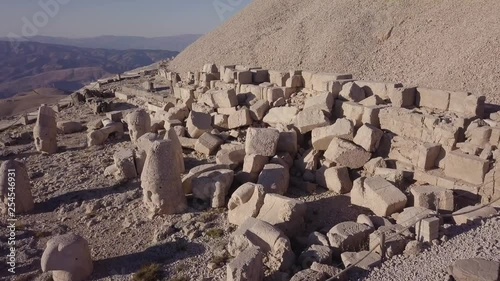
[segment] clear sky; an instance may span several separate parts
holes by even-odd
[[[0,0],[0,37],[6,37],[10,33],[22,36],[42,35],[49,36],[74,37],[90,37],[102,35],[128,35],[152,37],[185,34],[203,34],[213,29],[250,3],[252,0]]]

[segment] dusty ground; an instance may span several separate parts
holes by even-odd
[[[453,90],[467,90],[479,95],[486,95],[491,102],[500,103],[500,67],[498,55],[500,51],[500,2],[495,0],[480,0],[473,3],[467,0],[442,0],[400,1],[378,0],[371,1],[357,0],[255,0],[235,16],[191,45],[178,55],[171,65],[173,69],[182,72],[197,69],[205,63],[254,65],[270,69],[282,70],[299,69],[314,71],[345,72],[352,73],[358,79],[393,82]]]

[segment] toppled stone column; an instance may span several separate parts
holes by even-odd
[[[15,196],[15,213],[25,213],[30,211],[34,208],[34,204],[29,177],[25,164],[16,160],[9,160],[2,163],[0,167],[0,214],[5,215],[10,214],[8,205],[10,203],[8,194],[14,192]],[[11,180],[15,178],[15,182]]]
[[[161,140],[153,142],[147,151],[147,155],[141,177],[143,192],[143,202],[152,214],[173,214],[183,212],[187,207],[187,203],[182,186],[180,168],[177,159],[176,147],[173,141],[169,140]]]
[[[48,241],[44,252],[41,259],[42,272],[52,271],[52,279],[55,281],[82,281],[88,278],[91,274],[93,270],[93,266],[88,242],[80,236],[72,233],[54,237]]]
[[[151,126],[151,117],[144,109],[140,109],[130,113],[126,117],[126,122],[128,125],[130,137],[132,143],[136,144],[138,138],[145,134],[145,133],[150,132]]]
[[[55,113],[52,108],[46,105],[42,105],[39,109],[38,115],[37,119],[36,124],[33,130],[33,135],[35,142],[36,149],[40,152],[50,154],[57,152],[57,125],[55,117]]]

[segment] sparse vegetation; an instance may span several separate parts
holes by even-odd
[[[223,237],[224,233],[225,232],[221,229],[217,228],[211,228],[213,229],[209,229],[206,233],[207,236],[211,238],[219,238]]]
[[[139,271],[137,271],[133,276],[133,281],[154,281],[161,280],[161,275],[162,271],[160,265],[156,264],[151,264],[143,266]]]

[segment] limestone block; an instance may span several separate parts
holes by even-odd
[[[306,171],[316,171],[317,167],[318,167],[319,163],[320,152],[311,148],[303,153],[300,157],[294,161],[294,166],[302,172],[302,173]]]
[[[476,156],[468,155],[457,150],[447,153],[446,158],[445,170],[445,175],[451,177],[463,180],[470,183],[475,184],[481,184],[484,182],[484,178],[489,169],[489,162]]]
[[[383,131],[371,125],[366,124],[359,128],[354,138],[353,142],[366,150],[366,151],[371,152],[375,152],[378,148],[381,139],[383,135]]]
[[[264,69],[253,69],[251,71],[252,73],[252,77],[253,83],[258,84],[266,82],[269,82],[269,71]]]
[[[259,121],[263,120],[264,117],[268,111],[270,107],[269,104],[269,102],[264,100],[259,100],[250,106],[250,115],[254,121]]]
[[[402,170],[386,168],[377,167],[374,172],[374,176],[379,176],[383,178],[396,186],[402,186],[402,184],[404,180],[404,171]]]
[[[471,259],[464,259],[455,261],[450,267],[449,272],[450,270],[451,274],[456,281],[494,281],[500,279],[500,263],[497,261],[491,261],[483,259],[477,258],[473,258]]]
[[[113,122],[104,126],[103,128],[89,132],[87,135],[87,142],[88,146],[101,145],[103,145],[110,136],[113,135],[116,139],[120,139],[123,136],[124,132],[123,124],[118,122]]]
[[[278,228],[289,237],[294,237],[299,234],[304,230],[304,218],[306,211],[306,204],[301,201],[276,194],[269,193],[264,196],[264,203],[261,208],[257,217],[256,218],[266,222]]]
[[[270,83],[273,83],[280,87],[285,86],[286,86],[286,82],[290,76],[290,73],[286,72],[275,71],[273,70],[269,70],[269,79]]]
[[[335,99],[334,95],[330,92],[320,92],[310,97],[305,100],[304,109],[311,108],[313,107],[328,112],[332,112],[333,107]]]
[[[318,91],[327,91],[327,86],[329,81],[332,81],[344,79],[352,79],[352,75],[350,74],[346,74],[324,73],[314,73],[311,78],[310,81],[311,87],[307,87],[308,82],[307,84],[306,82],[306,88],[309,88]],[[308,75],[303,72],[304,79],[306,79],[306,75]]]
[[[420,207],[409,207],[407,208],[406,208],[397,216],[396,223],[404,227],[410,227],[416,224],[419,220],[436,214],[436,212],[432,210],[426,208]]]
[[[366,96],[378,95],[380,97],[385,100],[390,98],[390,94],[396,89],[402,87],[402,84],[398,83],[386,83],[382,82],[360,81],[356,81],[355,83],[364,90]]]
[[[374,126],[380,128],[380,120],[379,116],[382,109],[387,107],[387,105],[378,105],[376,106],[367,106],[363,108],[363,112],[361,120],[362,125],[363,124],[369,124]]]
[[[328,278],[327,274],[310,269],[304,269],[294,274],[290,281],[324,281],[328,279]]]
[[[195,150],[200,153],[207,155],[212,155],[220,146],[223,142],[220,138],[208,132],[206,132],[198,138],[195,145]]]
[[[385,161],[382,157],[376,157],[378,158],[373,158],[366,163],[363,167],[365,171],[372,175],[375,173],[376,168],[387,168],[387,165]]]
[[[335,123],[332,125],[313,129],[312,134],[312,145],[315,150],[320,150],[324,151],[328,149],[329,144],[331,143],[332,139],[336,137],[346,140],[353,140],[354,134],[354,125],[352,121],[345,118],[337,119]]]
[[[361,168],[371,157],[371,153],[366,151],[362,148],[348,141],[338,138],[334,138],[331,142],[324,154],[325,158],[340,165],[353,169]]]
[[[327,234],[331,247],[336,248],[338,253],[349,251],[353,251],[360,250],[363,246],[368,240],[369,235],[373,230],[372,228],[364,224],[360,224],[352,221],[346,221],[338,224],[331,228]]]
[[[31,189],[30,178],[25,164],[17,160],[6,160],[0,166],[0,214],[6,217],[13,217],[17,214],[30,212],[34,207],[34,201]],[[11,203],[15,203],[14,209]],[[13,199],[11,194],[15,194]],[[15,201],[10,201],[9,199],[13,200]]]
[[[337,118],[342,118],[344,117],[352,121],[355,127],[360,127],[363,123],[363,115],[365,108],[363,105],[353,102],[336,100],[334,107],[334,116]]]
[[[229,116],[228,121],[228,127],[229,129],[233,129],[247,126],[251,125],[253,121],[251,117],[250,112],[247,108],[242,108],[241,110],[237,111]]]
[[[352,264],[356,264],[353,268],[352,266],[353,270],[370,271],[381,264],[381,257],[378,253],[373,252],[369,254],[369,251],[362,251],[358,252],[345,252],[341,254],[341,258],[343,263],[346,268]],[[361,259],[367,255],[369,255],[362,260]],[[357,262],[361,260],[361,262]]]
[[[311,245],[301,253],[298,259],[299,263],[304,268],[309,268],[314,262],[324,264],[332,264],[332,251],[329,246],[319,245]]]
[[[487,218],[495,215],[498,213],[494,207],[488,206],[481,208],[482,207],[475,205],[477,206],[468,206],[454,212],[453,215],[453,219],[457,225],[464,224],[465,224],[469,221],[472,221],[483,218]]]
[[[218,151],[216,155],[216,163],[218,164],[222,164],[227,165],[233,170],[240,166],[244,162],[245,154],[244,145],[239,145],[229,149],[224,148]]]
[[[265,165],[269,163],[269,157],[267,156],[258,155],[254,154],[249,154],[244,157],[243,172],[252,173],[260,173],[264,167]]]
[[[298,150],[298,139],[297,132],[293,129],[288,130],[284,129],[280,129],[279,138],[278,137],[277,153],[289,153],[292,157],[295,156]]]
[[[327,236],[319,232],[312,232],[308,237],[307,243],[309,244],[307,245],[316,245],[329,246],[329,242]]]
[[[214,127],[215,127],[222,131],[230,129],[229,128],[228,122],[229,116],[227,115],[219,114],[215,114],[213,117],[213,123]]]
[[[339,97],[343,99],[348,101],[359,102],[363,100],[366,96],[364,90],[358,86],[355,82],[350,82],[343,85],[342,89],[339,94]]]
[[[471,130],[467,130],[466,134],[469,139],[470,139],[470,143],[479,146],[483,147],[484,145],[488,144],[491,138],[492,130],[492,128],[488,126],[485,126],[481,127],[477,127]]]
[[[317,184],[335,192],[341,194],[349,193],[352,188],[352,184],[347,167],[343,167],[339,166],[339,167],[324,168],[316,171],[316,182]]]
[[[255,281],[264,279],[264,270],[263,255],[259,247],[251,246],[246,249],[240,253],[239,253],[237,257],[230,261],[227,266],[227,281],[246,281],[255,280]]]
[[[225,199],[233,182],[234,176],[234,170],[223,169],[221,170],[217,170],[205,172],[192,179],[191,185],[192,187],[193,197],[210,203],[211,208],[220,208],[226,206]]]
[[[294,121],[294,125],[298,128],[301,134],[304,134],[313,130],[313,129],[325,126],[330,125],[330,122],[323,110],[319,109],[315,107],[310,108],[302,110],[304,111],[299,112]]]
[[[59,133],[64,134],[70,134],[78,132],[84,131],[84,127],[83,126],[80,122],[70,121],[59,121],[61,122],[57,122],[57,129]]]
[[[417,235],[417,240],[424,242],[431,242],[434,240],[439,238],[440,219],[436,217],[432,217],[430,218],[426,218],[420,221],[415,227],[415,231]]]
[[[256,246],[260,248],[265,257],[264,260],[267,267],[274,271],[279,270],[288,271],[295,261],[295,256],[291,248],[291,245],[289,240],[283,232],[277,228],[267,223],[254,218],[249,218],[229,237],[228,252],[233,256],[237,256],[249,247]]]
[[[411,188],[411,193],[414,198],[414,206],[419,207],[435,210],[436,208],[441,210],[450,211],[454,211],[454,200],[453,191],[443,187],[439,187],[430,185],[426,185],[424,186],[415,186]]]
[[[403,227],[391,226],[382,226],[374,232],[369,235],[369,248],[371,249],[375,247],[376,245],[380,243],[380,238],[382,234],[385,234],[385,241],[384,245],[386,253],[386,258],[391,258],[392,256],[399,255],[403,253],[409,240],[405,238],[402,234],[398,234],[397,231]],[[380,255],[382,254],[381,248],[379,245],[374,252]]]
[[[177,159],[178,155],[176,149],[175,143],[170,140],[154,141],[146,152],[147,156],[141,176],[141,185],[143,189],[143,200],[150,213],[155,214],[171,214],[183,212],[187,207],[187,202],[182,187],[181,174]]]
[[[212,122],[211,117],[209,114],[200,112],[192,111],[191,111],[188,117],[186,125],[188,133],[191,138],[198,138],[206,132],[212,131],[211,120]]]
[[[303,79],[302,75],[294,75],[287,79],[286,83],[286,87],[295,88],[300,88],[304,86],[303,83]]]
[[[263,122],[264,122],[274,127],[276,127],[281,124],[286,126],[292,124],[299,110],[295,107],[274,107],[276,108],[271,108],[265,116],[264,115]]]
[[[268,164],[264,166],[262,171],[259,175],[257,183],[263,185],[266,193],[276,193],[281,195],[285,194],[288,188],[290,176],[289,173],[288,168],[278,164]]]
[[[237,225],[241,225],[247,218],[252,217],[257,217],[261,208],[264,203],[264,198],[265,194],[263,186],[251,183],[245,183],[238,188],[231,196],[228,203],[228,219],[229,223]]]
[[[188,194],[192,193],[192,180],[202,174],[211,171],[229,169],[229,166],[224,164],[203,164],[205,165],[200,165],[193,168],[182,178],[182,182],[183,190],[184,190],[186,194]]]
[[[423,107],[439,109],[444,111],[448,109],[450,102],[450,92],[441,90],[424,88],[418,87],[416,95],[416,102],[415,104],[419,107]]]
[[[55,281],[82,281],[88,279],[93,270],[93,266],[90,249],[87,241],[82,237],[73,233],[68,233],[68,234],[56,236],[49,240],[43,253],[41,260],[41,267],[43,272],[47,272],[52,271],[52,279]]]
[[[351,193],[351,204],[353,204],[368,208],[374,213],[379,216],[387,216],[400,211],[405,207],[407,200],[406,196],[397,188],[389,182],[381,177],[372,177],[370,178],[360,178],[354,181]]]
[[[245,145],[245,150],[246,154],[254,154],[264,156],[275,156],[279,138],[279,131],[271,128],[267,129],[261,128],[248,128]]]
[[[114,163],[118,171],[119,178],[128,179],[135,179],[138,175],[135,164],[135,158],[134,151],[130,149],[126,149],[122,148],[113,155]]]
[[[377,95],[373,95],[368,97],[367,97],[360,101],[359,103],[364,106],[366,107],[369,106],[376,106],[378,105],[385,104],[385,101],[382,99]]]
[[[397,107],[408,108],[413,107],[415,104],[416,92],[416,88],[414,87],[399,87],[401,88],[396,88],[389,92],[389,98],[393,107]]]

